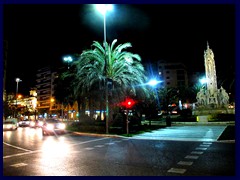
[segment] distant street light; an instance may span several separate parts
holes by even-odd
[[[155,87],[160,83],[164,81],[159,81],[155,79],[152,79],[146,84],[152,86],[154,89],[156,96],[157,102],[157,106],[159,110],[160,111],[161,111],[159,98],[158,93]],[[151,125],[151,121],[149,121],[149,125]],[[157,112],[160,113],[162,112]]]
[[[106,39],[106,15],[107,11],[109,11],[113,9],[113,5],[109,4],[98,4],[97,3],[96,8],[103,16],[104,20],[104,40],[105,56],[105,76],[106,74],[105,81],[105,90],[106,106],[106,134],[110,133],[108,131],[108,117],[109,119],[108,115],[109,111],[108,98],[108,85],[107,68],[107,62],[106,51],[107,53],[106,48],[106,42],[107,44]]]
[[[15,81],[16,79],[16,118],[17,116],[17,103],[18,95],[17,97],[18,91],[18,83],[22,81],[20,78],[16,78]]]
[[[154,79],[150,80],[147,84],[153,87],[162,82],[163,81],[158,81]]]
[[[72,57],[70,56],[66,56],[68,57],[64,57],[63,59],[66,63],[67,61],[68,67],[69,70],[69,63],[73,62],[72,61]]]

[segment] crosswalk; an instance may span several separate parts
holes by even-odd
[[[131,137],[134,139],[142,139],[161,140],[166,140],[193,141],[217,141],[219,137],[222,133],[226,127],[227,126],[221,125],[223,126],[176,126],[168,127],[152,131],[153,132],[148,132]]]

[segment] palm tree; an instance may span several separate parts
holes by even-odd
[[[104,47],[98,41],[94,41],[92,45],[93,49],[83,51],[78,60],[73,63],[76,68],[74,90],[77,94],[85,92],[93,92],[97,90],[99,95],[100,95],[103,95],[105,84],[110,81],[112,82],[111,91],[112,100],[115,98],[116,101],[121,101],[130,91],[135,97],[139,92],[146,94],[147,90],[144,86],[140,87],[139,84],[142,84],[146,82],[146,78],[144,68],[141,62],[141,58],[138,54],[134,54],[125,50],[130,47],[132,47],[130,42],[127,43],[116,45],[117,40],[115,39],[111,45],[106,44],[106,52]],[[100,99],[105,99],[101,96]]]

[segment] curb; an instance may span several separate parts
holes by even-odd
[[[124,138],[124,136],[117,135],[105,134],[90,133],[76,132],[69,131],[69,133],[71,133],[79,135],[86,135],[96,137],[96,136],[99,137],[105,137],[120,138]]]

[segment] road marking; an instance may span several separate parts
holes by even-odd
[[[204,153],[201,151],[192,151],[191,154],[196,154],[200,155]]]
[[[103,147],[105,145],[95,145],[97,146],[93,146],[96,147]]]
[[[189,166],[193,164],[193,162],[189,161],[181,161],[176,164],[183,165],[188,165]]]
[[[211,145],[213,143],[211,142],[203,142],[203,144],[207,144]]]
[[[28,165],[24,163],[16,163],[18,164],[9,165],[15,167],[20,167]]]
[[[194,156],[188,155],[184,158],[191,159],[198,159],[199,156]]]
[[[115,143],[104,143],[107,145],[113,145]]]
[[[113,141],[119,143],[119,142],[123,142],[121,141]]]
[[[72,151],[74,152],[70,152],[73,153],[81,153],[83,151]]]
[[[89,148],[84,148],[87,150],[91,150],[95,148],[87,147]]]
[[[182,174],[186,172],[186,169],[174,168],[169,169],[167,172],[176,173]]]
[[[2,157],[4,158],[4,159],[18,156],[26,155],[36,153],[42,151],[40,150],[36,150],[38,151],[34,151],[22,153],[15,154]]]
[[[202,147],[210,147],[210,145],[204,144],[199,145]]]
[[[102,140],[109,139],[109,137],[105,137],[105,138],[96,139],[88,141],[78,143],[74,144],[72,144],[72,146],[84,144],[88,143]]]
[[[4,144],[12,147],[26,151],[28,151],[24,153],[20,153],[6,156],[3,157],[4,159],[18,156],[27,155],[29,154],[41,152],[43,150],[30,151],[32,150],[25,149],[15,146],[11,145],[7,143],[3,142]],[[105,137],[105,138],[96,139],[88,141],[78,143],[69,145],[71,146],[80,145],[80,144],[84,144],[96,141],[104,140],[105,139],[109,139],[109,137]]]
[[[11,147],[25,151],[30,152],[32,151],[27,149],[26,149],[12,145],[4,142],[2,143],[4,144]]]
[[[207,148],[206,148],[205,148],[198,147],[194,149],[198,150],[207,150]]]

